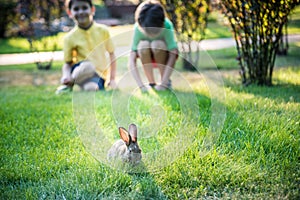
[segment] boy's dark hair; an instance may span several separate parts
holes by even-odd
[[[66,5],[68,8],[70,10],[72,6],[73,2],[78,1],[86,2],[92,7],[93,6],[92,1],[93,0],[67,0]]]
[[[151,34],[155,34],[160,31],[160,27],[161,29],[164,25],[165,15],[163,7],[159,4],[155,3],[148,3],[150,4],[146,4],[142,7],[138,17],[138,22],[141,27],[145,29],[146,32]]]

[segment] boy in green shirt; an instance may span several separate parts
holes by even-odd
[[[173,24],[170,20],[166,18],[164,9],[158,1],[148,0],[139,5],[136,11],[135,16],[134,34],[129,61],[129,68],[133,76],[141,90],[145,91],[149,89],[149,86],[154,87],[157,90],[164,90],[171,87],[171,82],[170,77],[174,67],[177,58],[178,50],[177,43],[175,39]],[[137,58],[140,58],[143,65],[144,71],[150,85],[144,85],[141,80],[137,67]],[[157,86],[154,78],[153,71],[153,67],[158,67],[161,77],[161,83]]]

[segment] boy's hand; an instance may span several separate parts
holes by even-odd
[[[73,85],[73,81],[72,81],[71,77],[62,77],[61,79],[61,83],[65,85],[72,86]]]
[[[111,80],[108,84],[108,86],[112,89],[117,89],[117,85],[115,81],[116,80]]]
[[[61,83],[66,85],[66,84],[70,82],[70,78],[66,77],[62,77],[61,79]]]

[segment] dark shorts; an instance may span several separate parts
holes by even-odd
[[[96,82],[94,83],[98,84],[98,86],[99,90],[103,90],[105,89],[104,84],[105,86],[105,80],[101,77],[95,72],[96,73],[92,76],[94,77],[89,78],[79,85],[82,86],[86,83],[89,82]],[[77,62],[79,63],[74,64],[71,69],[71,74],[81,63],[82,62]]]

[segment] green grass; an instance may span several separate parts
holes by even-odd
[[[288,33],[291,34],[299,34],[300,32],[300,6],[297,6],[292,12],[289,19],[288,28]]]
[[[297,53],[299,48],[296,43],[292,48],[290,57],[279,57],[273,79],[274,87],[241,86],[237,76],[229,70],[222,70],[224,85],[220,91],[225,93],[226,100],[218,102],[211,98],[213,94],[209,90],[205,77],[189,72],[180,72],[182,76],[173,76],[175,92],[145,93],[134,92],[131,97],[120,91],[111,91],[92,93],[77,92],[59,96],[53,94],[57,85],[21,86],[1,85],[0,131],[0,199],[214,199],[298,199],[300,195],[299,190],[300,166],[299,162],[300,130],[299,122],[300,100],[300,71]],[[140,144],[144,154],[153,152],[154,148],[162,152],[164,146],[175,140],[178,130],[180,134],[178,145],[189,144],[189,148],[183,149],[175,144],[173,150],[185,150],[172,163],[156,171],[152,170],[155,164],[144,161],[148,171],[140,174],[125,173],[111,168],[96,159],[101,159],[97,153],[118,138],[117,128],[118,124],[127,127],[129,122],[134,122],[139,126]],[[213,116],[211,104],[226,108],[226,117],[220,136],[209,153],[202,156],[203,148],[202,143],[208,133]],[[8,71],[21,71],[40,75],[33,64],[24,66],[4,66],[0,68],[1,73]],[[221,59],[227,56],[228,64],[226,60],[215,61],[228,66],[234,54],[234,48],[221,51],[211,51],[211,55]],[[123,65],[118,73],[119,78],[126,72],[126,58],[120,58],[119,62]],[[175,88],[180,81],[187,81],[192,89]],[[93,125],[95,121],[104,133],[104,137],[89,124]],[[57,62],[51,72],[59,74],[61,63]],[[89,146],[85,139],[94,139],[96,146]],[[155,161],[163,162],[162,156]]]
[[[208,51],[208,53],[211,57],[215,63],[218,69],[237,69],[239,68],[238,63],[236,59],[237,53],[236,48],[232,47],[234,48],[228,48],[220,50],[218,50]],[[293,44],[289,44],[288,55],[286,56],[277,56],[275,62],[275,67],[283,67],[288,65],[293,66],[298,66],[299,64],[299,60],[300,52],[299,54],[300,43],[291,43]]]
[[[19,53],[26,53],[31,52],[30,48],[30,44],[26,38],[10,38],[8,39],[0,39],[0,54]],[[41,51],[50,51],[61,50],[62,48],[62,39],[65,33],[60,33],[54,36],[45,37],[34,41],[33,45],[36,50]]]
[[[28,64],[10,65],[1,65],[0,68],[0,72],[3,71],[7,71],[20,70],[30,72],[38,71],[37,67],[35,63],[28,63]],[[60,71],[63,65],[63,61],[54,61],[52,64],[51,69],[49,71],[57,72],[58,70]]]
[[[209,50],[204,52],[200,52],[200,61],[198,67],[199,70],[206,70],[211,69],[216,70],[214,69],[226,70],[239,69],[238,61],[236,59],[237,55],[237,51],[235,47],[229,47],[231,48],[227,48],[218,50]],[[288,55],[286,56],[277,56],[275,62],[275,68],[280,67],[289,66],[287,65],[294,66],[298,66],[299,64],[299,59],[300,55],[299,51],[300,47],[300,42],[295,42],[297,43],[291,43],[289,44]],[[183,65],[183,58],[181,57],[180,56],[176,64],[176,68],[177,70],[181,70]]]

